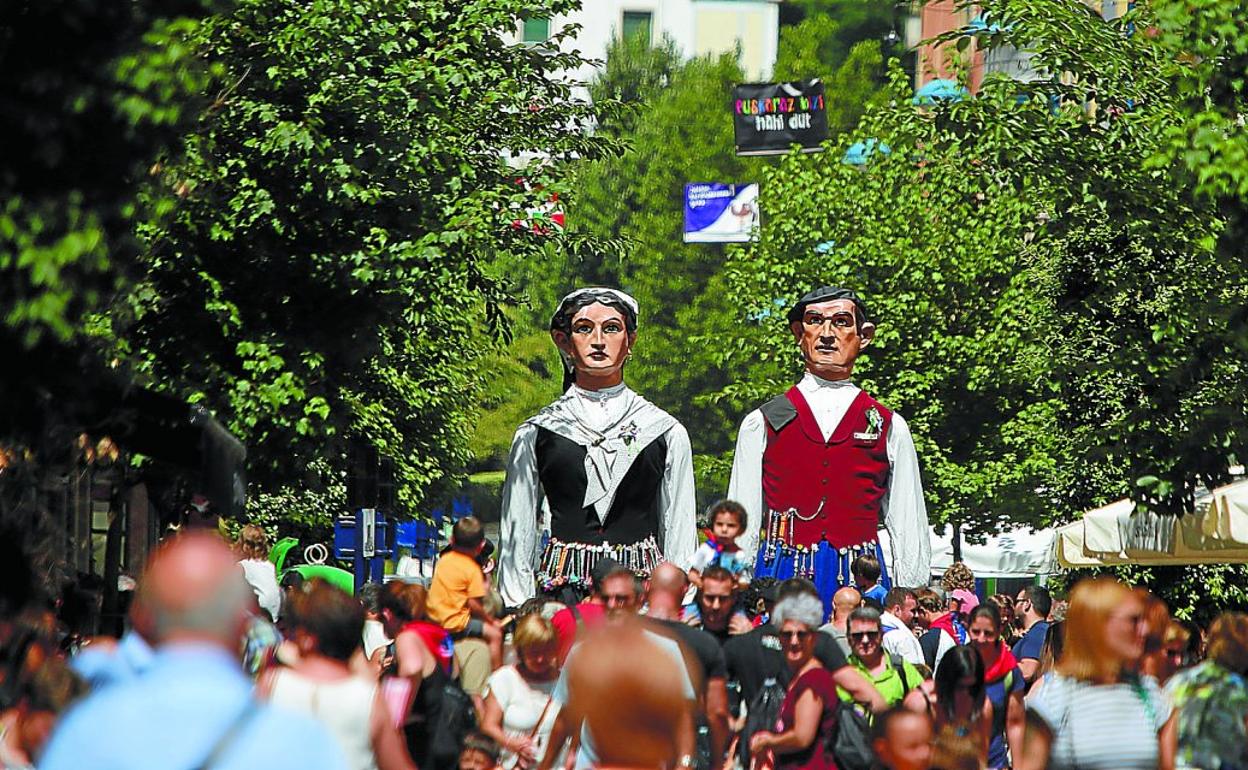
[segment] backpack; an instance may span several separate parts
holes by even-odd
[[[829,746],[839,770],[870,770],[873,766],[875,757],[870,738],[871,727],[869,718],[859,711],[854,703],[843,701],[838,705],[836,727],[829,739]],[[899,672],[903,686],[903,700],[911,689],[904,660],[896,654],[889,654],[889,660],[893,668]]]
[[[898,671],[903,686],[902,695],[903,701],[912,688],[909,679],[904,659],[899,655],[895,653],[889,653],[889,658],[890,664],[894,670]]]
[[[873,765],[875,757],[870,738],[870,725],[866,716],[862,714],[852,702],[841,701],[837,709],[837,717],[835,731],[828,741],[838,770],[869,770]]]
[[[754,733],[761,731],[774,731],[787,692],[786,687],[773,677],[767,677],[759,691],[749,703],[745,724],[741,732],[738,747],[738,753],[743,767],[750,767],[750,758],[749,745]]]
[[[436,664],[431,674],[423,680],[415,691],[407,677],[395,676],[393,667],[384,674],[381,681],[382,693],[403,735],[407,749],[422,770],[452,770],[458,766],[458,759],[465,737],[476,728],[477,720],[474,702],[457,681],[451,678]]]
[[[452,768],[456,766],[466,736],[476,728],[477,720],[474,702],[457,681],[447,678],[442,687],[440,707],[429,728],[429,753],[436,767]]]
[[[939,649],[942,630],[938,628],[934,628],[927,631],[919,637],[920,646],[927,666],[934,672],[936,665],[936,659]]]

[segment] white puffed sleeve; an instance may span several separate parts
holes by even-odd
[[[748,518],[746,529],[738,543],[751,565],[758,546],[758,539],[764,508],[762,477],[763,454],[766,442],[766,426],[761,410],[754,410],[745,417],[739,429],[727,497],[741,504],[746,510]]]
[[[680,423],[676,423],[664,434],[666,446],[665,473],[660,491],[660,509],[663,534],[662,544],[664,559],[687,570],[698,545],[696,515],[696,497],[691,444],[686,430]]]
[[[889,535],[894,585],[912,588],[926,586],[930,579],[931,545],[928,520],[922,488],[917,456],[909,426],[900,415],[893,413],[887,441],[887,452],[891,466],[888,492],[883,501],[883,520]]]
[[[506,606],[516,607],[535,595],[535,572],[539,556],[541,512],[544,495],[537,472],[535,445],[537,427],[525,422],[516,431],[510,450],[502,494],[499,554],[497,562],[498,589]]]

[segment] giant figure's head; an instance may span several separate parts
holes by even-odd
[[[815,375],[828,380],[844,380],[851,376],[854,363],[862,349],[871,343],[876,328],[868,319],[865,303],[853,291],[824,285],[808,293],[791,308],[788,314],[790,328],[799,345],[808,371]]]
[[[592,389],[612,386],[622,381],[622,372],[636,339],[638,305],[632,297],[618,290],[603,288],[588,288],[575,291],[564,298],[551,320],[550,333],[563,359],[565,370],[565,389],[574,381],[580,386]]]

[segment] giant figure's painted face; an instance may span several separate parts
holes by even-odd
[[[874,334],[875,326],[867,321],[860,325],[855,315],[854,301],[847,299],[837,299],[808,305],[801,320],[792,324],[791,329],[798,342],[808,371],[824,379],[833,380],[847,379],[851,376],[854,363],[861,350],[869,344]]]
[[[579,380],[588,379],[600,381],[622,376],[622,369],[637,336],[628,332],[624,314],[617,309],[598,303],[593,303],[577,310],[571,321],[569,334],[559,330],[552,331],[552,337],[563,355],[571,362]]]

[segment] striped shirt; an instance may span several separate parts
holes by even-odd
[[[1084,770],[1153,770],[1158,767],[1159,757],[1158,733],[1170,716],[1171,706],[1151,677],[1108,685],[1097,685],[1053,674],[1027,703],[1028,711],[1043,720],[1053,733],[1049,770],[1079,769]]]

